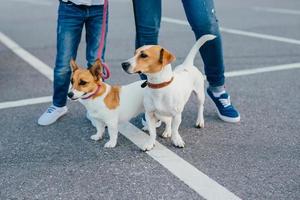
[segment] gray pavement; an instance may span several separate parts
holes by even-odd
[[[124,137],[120,135],[117,148],[108,150],[103,147],[108,138],[107,133],[103,141],[95,142],[88,138],[96,131],[85,117],[85,110],[76,102],[69,102],[69,113],[55,124],[48,127],[39,127],[36,123],[38,117],[49,104],[41,104],[0,110],[0,199],[166,199],[202,199],[202,197],[153,159]],[[195,107],[195,97],[192,96],[184,111],[180,132],[186,144],[185,149],[178,149],[172,146],[169,140],[158,138],[159,142],[242,199],[300,199],[300,140],[299,69],[285,70],[238,77],[227,78],[227,88],[231,95],[233,103],[240,109],[242,120],[240,124],[232,124],[224,123],[218,119],[212,102],[207,97],[204,115],[206,122],[206,128],[200,130],[192,127],[196,118]],[[50,4],[35,4],[33,0],[23,1],[1,1],[0,12],[0,30],[46,64],[53,68],[55,56],[55,34],[57,1],[36,1]],[[225,1],[215,0],[216,10],[222,27],[300,40],[300,15],[259,11],[254,8],[281,8],[300,11],[300,2],[296,0],[279,1],[259,0],[250,1],[232,0]],[[224,51],[226,71],[249,69],[300,62],[300,45],[223,33]],[[0,43],[0,102],[47,96],[52,95],[52,83]],[[137,76],[128,75],[121,70],[120,62],[131,56],[134,49],[134,25],[131,2],[124,0],[110,0],[110,23],[107,48],[107,60],[111,66],[112,76],[109,82],[122,84],[138,80]],[[162,22],[160,41],[162,45],[174,52],[177,57],[175,65],[181,62],[193,44],[194,37],[189,27],[170,23]],[[186,20],[180,1],[165,0],[163,12],[165,17]],[[84,65],[84,38],[79,49],[79,62]],[[140,116],[130,121],[141,129]],[[202,62],[199,57],[196,62],[202,72]],[[158,132],[163,133],[161,127]]]

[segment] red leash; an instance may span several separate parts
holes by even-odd
[[[101,58],[102,56],[103,51],[105,42],[106,28],[107,19],[108,5],[108,0],[104,0],[103,13],[101,32],[101,36],[99,46],[97,57],[98,58],[99,58],[103,67],[103,71],[102,78],[104,79],[108,79],[110,76],[110,70],[108,66],[105,62],[103,62]]]

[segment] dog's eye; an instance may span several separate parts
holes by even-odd
[[[143,53],[141,53],[140,56],[142,58],[147,58],[149,56],[147,54]]]
[[[79,85],[85,85],[87,82],[83,80],[80,80]]]

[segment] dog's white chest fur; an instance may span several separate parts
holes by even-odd
[[[160,78],[167,80],[173,77],[173,81],[168,86],[159,89],[155,89],[147,88],[145,96],[145,108],[154,112],[160,115],[167,116],[174,116],[175,114],[183,111],[185,105],[189,98],[192,91],[195,86],[194,85],[195,79],[202,79],[202,75],[197,69],[193,67],[189,67],[188,69],[180,69],[179,65],[174,72],[169,72],[169,75],[164,75],[169,78]],[[171,65],[166,67],[166,71],[171,71]],[[151,78],[149,75],[149,79],[151,82]],[[161,72],[160,75],[161,77]]]

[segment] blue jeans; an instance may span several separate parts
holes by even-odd
[[[215,87],[223,86],[225,81],[224,72],[224,67],[222,45],[221,37],[219,29],[218,21],[215,14],[214,4],[213,0],[182,0],[183,6],[189,23],[197,39],[206,34],[213,34],[218,37],[212,41],[207,42],[200,50],[201,55],[204,63],[205,73],[210,86]],[[136,49],[144,45],[157,44],[161,19],[161,0],[133,0],[136,29]],[[142,75],[141,78],[146,79],[146,75]]]
[[[54,71],[54,84],[53,105],[60,107],[62,107],[66,105],[68,89],[69,89],[70,79],[71,74],[70,61],[71,58],[76,59],[77,52],[81,37],[83,26],[85,26],[86,32],[86,55],[87,65],[90,66],[94,63],[97,57],[98,50],[102,24],[103,10],[103,5],[95,6],[79,6],[72,3],[68,3],[60,2],[58,10],[57,33],[57,50],[56,61]],[[105,48],[102,55],[102,60],[104,57]]]

